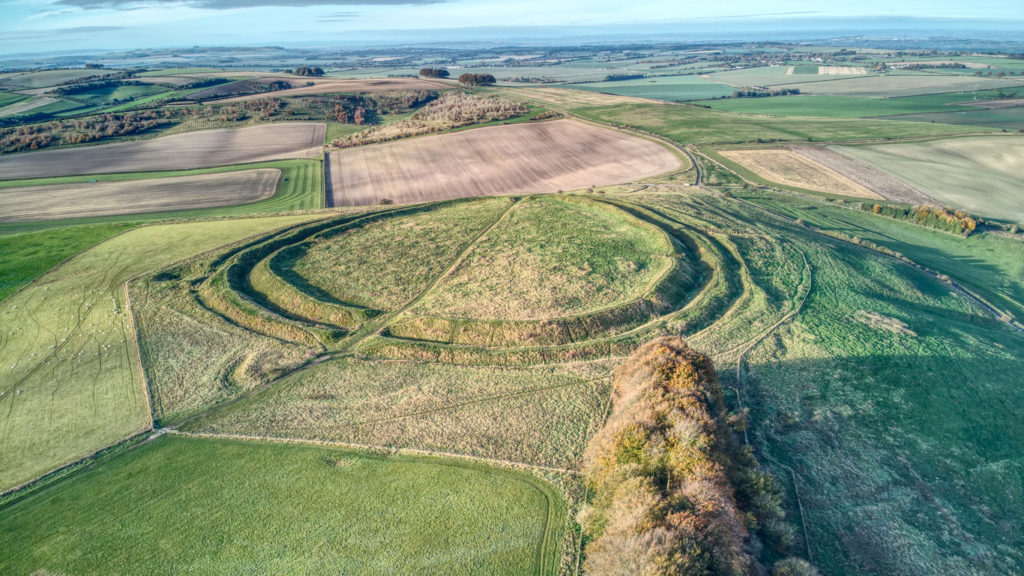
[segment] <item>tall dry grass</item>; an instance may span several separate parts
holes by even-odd
[[[500,98],[483,97],[461,92],[447,94],[426,105],[410,117],[392,124],[379,126],[338,139],[332,142],[333,147],[343,148],[384,142],[419,135],[442,132],[464,126],[510,119],[524,114],[529,110],[525,105]]]

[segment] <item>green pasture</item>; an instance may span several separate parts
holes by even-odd
[[[555,490],[530,474],[451,460],[375,455],[333,448],[170,437],[162,437],[0,510],[0,571],[11,576],[47,574],[104,575],[140,575],[290,573],[315,574],[554,574],[565,507]]]

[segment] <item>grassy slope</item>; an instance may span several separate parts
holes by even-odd
[[[535,465],[576,468],[587,441],[603,420],[608,387],[608,365],[513,368],[459,366],[436,363],[342,359],[323,363],[297,373],[264,394],[255,396],[187,425],[188,430],[348,442],[358,444],[419,449],[515,461]]]
[[[813,269],[813,288],[801,312],[754,348],[745,361],[749,375],[735,382],[736,353],[727,351],[744,338],[730,327],[739,321],[727,315],[709,330],[689,338],[714,354],[728,386],[737,385],[752,415],[749,436],[763,461],[787,485],[793,518],[805,521],[815,562],[828,574],[1018,573],[1024,565],[1024,547],[1004,537],[1024,530],[1021,492],[1024,470],[1016,448],[1024,439],[1017,412],[1024,395],[1018,363],[1024,349],[1022,338],[952,292],[948,287],[911,267],[856,247],[822,238],[726,199],[661,196],[647,200],[690,217],[715,218],[719,227],[733,234],[756,231],[803,252]],[[769,295],[776,290],[798,293],[792,279],[772,290],[771,283],[786,278],[776,270],[778,259],[756,244],[737,244],[753,283]],[[856,319],[861,310],[905,322],[915,334],[897,333]],[[801,515],[794,497],[794,475],[804,511]],[[757,310],[757,298],[742,301],[742,309]],[[931,242],[957,244],[954,236],[941,236]],[[971,261],[963,261],[964,272],[970,274]]]
[[[122,181],[217,173],[263,168],[279,168],[282,172],[282,179],[274,196],[256,202],[233,206],[143,214],[133,214],[47,221],[0,224],[0,233],[49,228],[76,224],[121,223],[130,222],[137,223],[176,218],[199,218],[224,217],[281,212],[311,210],[323,207],[322,179],[321,163],[317,160],[284,160],[271,162],[182,171],[129,173],[88,176],[76,176],[40,179],[0,181],[0,189],[8,187],[87,182],[91,180],[104,181]]]
[[[995,305],[1010,312],[1018,319],[1024,319],[1024,242],[991,234],[980,234],[965,238],[923,227],[873,215],[859,210],[844,209],[803,198],[758,192],[736,190],[734,194],[795,218],[801,218],[815,228],[862,238],[904,254],[913,260],[947,275]]]
[[[814,557],[827,574],[894,573],[905,574],[1012,573],[1024,568],[1024,552],[1018,543],[1008,545],[1004,534],[1021,532],[1023,512],[1019,488],[1024,476],[1016,448],[1024,439],[1016,407],[1023,400],[1020,373],[1013,367],[1024,352],[1021,338],[954,297],[945,286],[904,265],[886,261],[844,244],[831,248],[811,244],[806,249],[815,272],[815,288],[799,318],[753,351],[748,359],[752,378],[746,385],[747,405],[753,408],[753,437],[780,478],[792,480],[783,464],[795,469]],[[861,310],[905,321],[914,334],[893,333],[855,320]]]
[[[98,224],[94,225],[70,227],[48,231],[0,236],[0,253],[3,257],[0,267],[0,301],[9,296],[21,287],[31,282],[62,261],[132,226],[131,224]]]
[[[541,562],[553,563],[554,545],[542,551],[549,522],[560,522],[562,505],[552,490],[527,474],[444,460],[374,456],[327,448],[164,437],[11,506],[0,517],[0,571],[11,576],[27,576],[39,570],[64,574],[249,574],[253,573],[352,574],[525,574],[542,572]]]
[[[1024,179],[1021,175],[1020,166],[1024,165],[1024,137],[1000,137],[996,138],[967,138],[892,145],[835,148],[841,153],[896,177],[935,199],[938,203],[966,209],[975,214],[1024,224]]]
[[[161,426],[167,426],[207,408],[219,401],[239,395],[306,361],[308,349],[303,346],[283,342],[231,324],[203,306],[192,291],[192,282],[201,282],[209,273],[209,268],[222,251],[215,251],[207,255],[142,278],[131,284],[131,298],[140,341],[140,352],[150,387],[154,420]],[[200,353],[204,350],[215,350],[216,354]]]
[[[249,236],[311,218],[299,216],[195,223],[145,227],[124,233],[83,253],[6,300],[0,310],[0,393],[0,463],[0,490],[7,489],[131,434],[149,424],[146,395],[134,364],[122,284],[133,276]]]

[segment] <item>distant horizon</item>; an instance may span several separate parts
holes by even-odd
[[[725,41],[786,41],[860,34],[907,35],[927,34],[984,39],[1007,41],[1024,40],[1024,4],[983,0],[966,5],[944,0],[930,3],[902,2],[897,10],[879,0],[870,0],[853,7],[823,6],[803,0],[774,1],[771,13],[751,0],[733,0],[709,6],[689,6],[657,0],[643,1],[624,7],[619,3],[564,1],[555,10],[537,1],[489,3],[475,0],[168,0],[0,0],[0,56],[111,52],[135,49],[167,49],[197,46],[283,46],[291,49],[480,42],[515,44],[638,41],[720,42]]]

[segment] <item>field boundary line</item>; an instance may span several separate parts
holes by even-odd
[[[320,440],[289,437],[283,437],[222,433],[184,431],[172,428],[166,428],[161,430],[167,434],[185,437],[221,439],[227,439],[288,444],[311,445],[355,449],[372,453],[383,451],[396,455],[423,456],[435,458],[446,458],[470,461],[518,469],[531,469],[576,476],[581,476],[582,472],[577,470],[547,466],[509,460],[476,456],[465,454],[418,449],[337,441]]]

